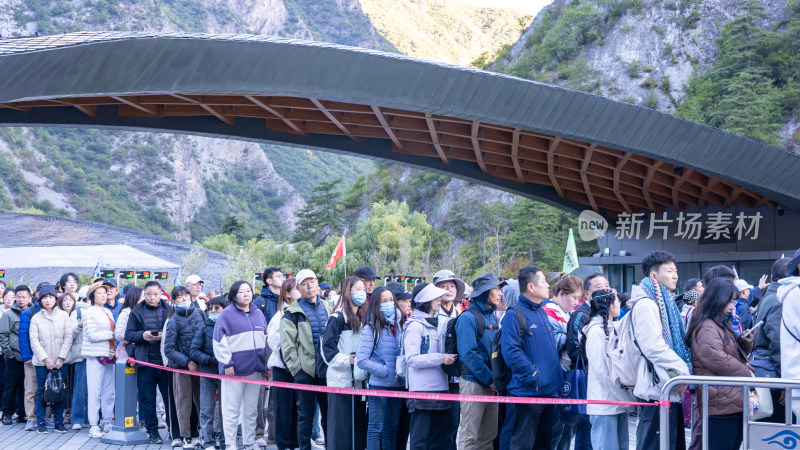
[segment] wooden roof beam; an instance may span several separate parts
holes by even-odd
[[[615,167],[613,174],[613,190],[624,211],[628,213],[628,214],[632,214],[632,210],[620,191],[620,174],[624,166],[628,161],[631,157],[631,153],[625,153],[623,157]]]
[[[659,167],[664,164],[662,161],[654,161],[652,165],[648,168],[647,175],[644,181],[643,186],[643,191],[644,197],[649,209],[652,211],[656,211],[652,198],[651,194],[649,190],[653,175],[658,168]]]
[[[430,134],[433,145],[442,162],[446,165],[450,165],[449,161],[442,148],[439,140],[435,125],[432,118],[431,114],[425,112],[425,120],[427,124],[429,134]]]
[[[112,96],[113,99],[138,110],[151,115],[158,115],[157,107],[154,107],[143,105],[131,99],[126,98],[122,96]]]
[[[592,193],[587,174],[587,170],[591,161],[592,156],[596,147],[596,144],[592,144],[587,148],[585,150],[585,155],[581,167],[580,175],[586,196],[588,200],[593,211],[598,212],[597,203]]]
[[[397,147],[402,150],[403,146],[389,125],[379,107],[377,106],[371,106],[372,110],[383,128],[388,136]]]
[[[176,98],[190,103],[199,106],[207,112],[223,122],[224,123],[231,126],[235,126],[235,118],[225,116],[218,111],[215,107],[201,103],[191,98],[183,96],[179,94],[170,94]]]
[[[708,194],[714,187],[720,183],[720,180],[712,177],[709,177],[708,183],[706,187],[702,191],[700,197],[698,201],[700,210],[701,209],[705,208],[706,203]]]
[[[731,194],[728,196],[723,206],[724,208],[728,208],[735,201],[737,201],[737,199],[744,190],[744,188],[740,186],[732,186]]]
[[[81,112],[88,116],[93,117],[97,117],[97,106],[95,105],[90,105],[74,104],[71,106],[73,106]]]
[[[520,165],[519,160],[518,154],[519,150],[520,134],[521,130],[517,128],[513,130],[512,138],[511,157],[515,172],[518,180],[523,181],[524,179]]]
[[[296,133],[302,135],[306,136],[307,134],[296,125],[292,121],[288,119],[282,114],[277,111],[264,102],[260,100],[254,96],[250,95],[246,95],[245,98],[260,107],[280,120]]]
[[[548,149],[547,158],[547,170],[548,176],[553,186],[556,191],[558,196],[564,198],[564,193],[560,187],[557,179],[555,175],[555,163],[554,165],[555,152],[557,148],[561,141],[561,138],[556,136],[551,142]]]
[[[480,143],[478,137],[480,126],[480,122],[476,121],[472,121],[471,137],[473,149],[477,162],[481,170],[484,174],[488,173],[486,167],[480,147]]]
[[[23,112],[30,112],[32,111],[32,107],[20,106],[16,106],[10,103],[0,103],[0,107],[7,108],[18,111]]]
[[[673,209],[678,210],[680,209],[680,204],[679,193],[681,187],[685,182],[693,173],[692,169],[682,168],[682,172],[680,176],[673,185],[672,190]]]
[[[358,142],[360,139],[352,134],[348,128],[346,127],[336,118],[333,115],[319,100],[315,99],[309,99],[334,125],[353,141]]]

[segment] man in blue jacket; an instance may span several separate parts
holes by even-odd
[[[501,288],[507,283],[500,281],[493,273],[484,273],[472,281],[473,292],[468,297],[472,299],[470,306],[458,317],[455,325],[458,352],[462,374],[459,383],[459,393],[463,395],[495,395],[497,390],[494,384],[490,363],[491,343],[499,327],[497,319],[494,313],[502,298]],[[499,403],[468,402],[460,402],[460,421],[458,437],[458,449],[480,449],[491,448],[497,434]]]
[[[515,314],[505,314],[502,320],[501,348],[503,357],[512,372],[512,378],[507,388],[511,396],[557,398],[563,386],[564,375],[560,365],[559,357],[549,320],[541,305],[549,297],[549,286],[542,271],[535,266],[526,266],[519,271],[518,277],[521,294],[516,305],[523,313],[527,322],[527,329],[520,332],[520,323]],[[509,404],[501,435],[501,448],[516,449],[549,448],[551,440],[552,430],[557,417],[556,405],[534,404]]]
[[[32,431],[36,429],[35,403],[36,392],[38,388],[35,368],[32,363],[33,353],[30,344],[30,323],[32,318],[39,310],[37,299],[39,290],[48,283],[40,283],[37,287],[36,292],[32,294],[32,305],[24,310],[20,315],[19,332],[19,342],[20,354],[24,367],[24,400],[26,420],[25,431]]]

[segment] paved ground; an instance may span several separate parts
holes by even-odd
[[[166,442],[162,446],[154,445],[122,446],[101,443],[99,439],[93,439],[88,436],[88,427],[78,431],[69,430],[66,434],[54,433],[52,429],[45,435],[40,435],[34,431],[25,432],[23,424],[17,424],[10,426],[0,426],[0,450],[15,450],[19,449],[32,450],[72,450],[83,449],[136,450],[171,449],[171,442]],[[630,448],[635,448],[636,417],[629,417]],[[276,446],[272,445],[265,448],[269,450],[277,450]],[[690,433],[686,429],[687,443],[689,442]],[[162,437],[166,438],[166,431],[161,429]],[[314,446],[313,449],[322,449],[323,447]]]
[[[79,431],[73,431],[69,429],[67,433],[63,434],[55,433],[52,428],[48,429],[49,433],[41,435],[34,431],[24,431],[24,424],[15,424],[11,426],[0,426],[0,450],[15,450],[19,449],[32,450],[73,450],[82,449],[137,450],[172,449],[171,442],[166,440],[166,430],[162,429],[160,434],[166,441],[161,445],[149,445],[123,446],[104,444],[98,439],[89,438],[89,429],[85,428]],[[265,448],[269,450],[277,450],[276,446],[272,445]],[[314,446],[315,450],[324,448]]]

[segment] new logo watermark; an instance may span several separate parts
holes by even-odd
[[[580,238],[585,241],[592,241],[603,237],[609,226],[607,221],[605,218],[591,210],[585,210],[580,213],[579,217],[578,230]]]
[[[762,215],[759,211],[749,215],[741,212],[735,215],[729,212],[712,212],[704,214],[679,212],[672,217],[665,213],[621,213],[614,224],[615,239],[649,239],[653,238],[665,240],[672,237],[684,240],[702,240],[712,242],[751,240],[758,240]],[[609,228],[609,223],[605,218],[591,210],[584,210],[579,214],[578,229],[580,238],[585,241],[592,241],[604,236]]]

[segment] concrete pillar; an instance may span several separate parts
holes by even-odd
[[[101,442],[107,444],[128,445],[149,444],[149,438],[146,434],[140,431],[139,427],[135,425],[137,413],[137,389],[136,368],[128,364],[126,359],[118,359],[115,365],[115,400],[114,419],[112,430],[101,438]]]

